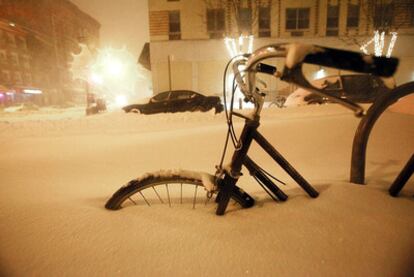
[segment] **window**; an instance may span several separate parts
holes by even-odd
[[[19,62],[18,55],[15,53],[11,53],[9,56],[9,60],[11,64],[11,65],[16,66],[20,65],[19,64]]]
[[[17,84],[22,84],[22,77],[20,73],[19,72],[15,72],[17,73],[14,73],[14,82]]]
[[[299,8],[297,9],[290,8],[286,9],[286,29],[289,30],[305,29],[309,28],[309,20],[310,8]]]
[[[353,4],[348,4],[347,24],[347,27],[351,28],[354,27],[358,27],[359,25],[359,15],[360,9],[359,5]]]
[[[6,82],[10,82],[10,75],[9,71],[3,70],[2,73],[3,80]]]
[[[6,50],[0,50],[0,63],[3,64],[7,63],[7,59]]]
[[[193,94],[192,92],[188,91],[176,91],[176,92],[171,94],[171,100],[179,100],[190,99]]]
[[[28,85],[32,84],[32,79],[31,74],[26,73],[24,76],[24,82],[27,86]]]
[[[17,41],[18,43],[18,47],[23,49],[26,50],[27,48],[26,39],[23,37],[18,37]]]
[[[393,3],[388,3],[390,4],[380,4],[375,6],[374,19],[374,27],[377,29],[389,27],[393,24],[394,8]]]
[[[339,5],[328,5],[327,14],[327,26],[326,35],[329,36],[336,36],[338,35],[339,15]]]
[[[239,11],[239,19],[238,25],[240,29],[239,31],[243,33],[251,34],[252,22],[252,10],[249,8],[240,8]]]
[[[338,5],[334,6],[332,5],[328,5],[327,25],[327,28],[338,28],[339,16],[339,7]]]
[[[8,33],[7,36],[8,42],[11,46],[16,47],[16,43],[15,36],[12,34]]]
[[[26,57],[21,57],[20,59],[21,63],[25,69],[30,69],[30,62],[28,58]]]
[[[210,38],[222,38],[224,34],[225,26],[225,16],[224,9],[207,9],[207,30],[209,34]]]
[[[270,29],[270,7],[260,7],[259,10],[259,37],[270,37],[271,34]]]
[[[181,38],[181,31],[180,16],[180,12],[178,11],[169,11],[169,39],[172,40],[180,40]]]
[[[152,98],[152,102],[163,101],[164,101],[168,100],[170,93],[170,91],[165,91],[167,92],[163,92],[156,95]]]
[[[411,10],[411,20],[410,25],[413,26],[414,26],[414,6]]]

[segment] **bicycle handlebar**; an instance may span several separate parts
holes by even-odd
[[[323,90],[312,86],[303,75],[302,68],[302,64],[306,63],[363,73],[368,73],[384,77],[391,77],[395,72],[399,62],[397,58],[374,57],[356,52],[313,45],[293,43],[294,44],[278,44],[268,45],[258,49],[251,54],[244,55],[233,64],[233,69],[238,86],[247,99],[256,104],[256,115],[258,115],[263,105],[263,96],[257,92],[256,83],[256,73],[259,72],[267,74],[276,75],[277,71],[275,67],[260,62],[269,58],[286,58],[285,66],[282,74],[279,75],[280,79],[297,85],[312,92],[316,93],[329,98],[338,103],[354,111],[357,116],[362,116],[364,111],[362,107],[348,100],[331,95]],[[247,72],[247,76],[242,76],[239,67],[241,64],[245,65],[244,71]]]
[[[360,53],[350,51],[331,48],[316,46],[323,50],[319,52],[307,54],[304,58],[303,63],[307,63],[335,68],[343,70],[348,70],[363,73],[368,73],[383,77],[391,77],[395,72],[399,62],[397,58],[389,57],[391,58],[364,55]]]

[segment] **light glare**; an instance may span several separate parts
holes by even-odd
[[[42,94],[42,91],[41,90],[33,89],[24,89],[23,92],[27,94]]]
[[[99,85],[103,84],[103,79],[101,75],[100,77],[100,75],[96,73],[92,73],[91,76],[91,80],[94,84],[98,84]]]
[[[325,77],[326,75],[326,73],[324,69],[322,68],[318,70],[315,75],[315,79],[320,79]]]
[[[227,50],[231,58],[232,58],[238,55],[246,53],[252,53],[253,51],[254,36],[250,35],[251,36],[240,36],[237,38],[232,38],[226,37],[224,40]]]
[[[105,68],[106,72],[110,75],[119,76],[122,74],[123,68],[122,63],[118,60],[114,58],[108,57],[105,62]]]
[[[115,102],[116,100],[116,104],[118,107],[122,107],[126,105],[127,105],[127,100],[126,96],[122,95],[118,95],[117,97],[116,95]]]

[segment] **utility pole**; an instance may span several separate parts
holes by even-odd
[[[62,89],[61,75],[59,61],[59,52],[57,44],[58,44],[58,41],[56,29],[55,14],[55,10],[53,6],[51,10],[52,11],[51,16],[51,20],[53,39],[54,52],[55,60],[55,64],[57,72],[56,71],[57,77],[56,89],[59,97],[59,103],[63,92]]]
[[[172,56],[170,55],[168,55],[168,69],[169,85],[169,90],[171,93],[172,89],[172,81],[171,70],[171,66]]]

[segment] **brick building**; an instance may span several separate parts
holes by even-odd
[[[15,87],[32,86],[32,81],[31,56],[27,47],[27,32],[23,29],[10,26],[7,21],[0,21],[0,106],[12,101],[13,101],[13,95],[10,91],[11,86]]]
[[[254,48],[271,43],[297,41],[359,51],[361,45],[372,38],[375,30],[385,31],[386,33],[397,32],[398,38],[392,54],[401,58],[401,66],[396,76],[397,84],[414,80],[414,55],[410,48],[414,41],[414,0],[381,1],[367,0],[246,0],[236,1],[238,6],[236,11],[232,0],[148,0],[149,5],[151,66],[152,70],[154,93],[169,89],[169,71],[171,75],[172,89],[192,89],[207,94],[217,94],[221,92],[223,69],[230,56],[224,37],[238,38],[240,34],[252,37]],[[285,85],[273,79],[268,80],[271,90],[278,90]],[[312,74],[319,69],[309,67],[306,74]],[[390,40],[390,34],[386,39],[385,52]],[[373,43],[368,50],[373,55]],[[338,73],[333,70],[327,73]]]
[[[0,45],[0,56],[11,57],[6,60],[7,65],[2,66],[2,77],[0,84],[11,89],[22,87],[33,87],[38,88],[43,92],[42,97],[43,104],[59,104],[69,101],[75,101],[80,98],[84,99],[84,85],[77,81],[73,81],[70,71],[70,64],[72,60],[72,53],[77,53],[80,49],[78,43],[82,42],[92,47],[97,47],[99,43],[99,36],[100,24],[94,19],[68,0],[0,0],[0,12],[1,28],[3,39]]]

